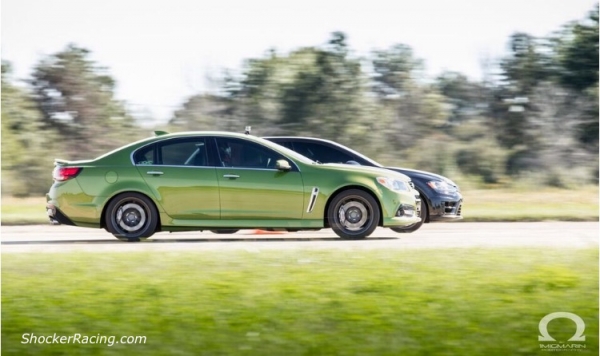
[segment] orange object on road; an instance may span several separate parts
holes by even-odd
[[[268,230],[256,229],[251,232],[251,234],[256,235],[264,235],[279,234],[283,234],[287,233],[287,231],[277,230]]]

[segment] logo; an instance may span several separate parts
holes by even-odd
[[[585,323],[582,318],[575,314],[567,312],[555,312],[547,315],[542,318],[539,323],[539,330],[538,341],[547,343],[540,344],[541,351],[558,351],[578,349],[578,350],[587,348],[585,344],[577,343],[572,342],[583,342],[587,339],[584,334],[585,328]],[[566,318],[571,320],[575,323],[576,327],[574,334],[568,341],[567,343],[559,342],[548,333],[548,324],[553,320],[558,318]]]

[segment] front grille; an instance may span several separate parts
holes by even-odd
[[[444,202],[444,213],[450,215],[460,215],[461,205],[457,202]]]

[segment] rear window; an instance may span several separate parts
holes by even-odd
[[[134,164],[139,165],[151,165],[155,164],[154,159],[154,144],[147,146],[140,149],[134,154]]]

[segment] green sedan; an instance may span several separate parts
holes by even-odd
[[[338,164],[320,164],[282,146],[250,135],[222,132],[194,132],[172,133],[156,132],[155,136],[122,147],[92,160],[78,161],[55,160],[54,182],[47,196],[47,213],[52,223],[104,229],[123,241],[140,241],[160,231],[172,231],[211,230],[221,232],[247,228],[298,230],[331,227],[338,236],[348,239],[360,239],[369,236],[377,226],[400,227],[419,222],[419,197],[407,176],[387,170],[369,167]]]

